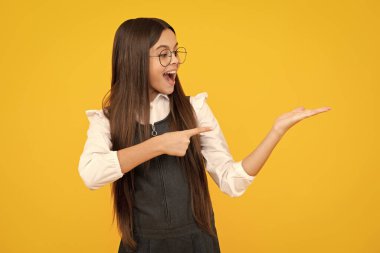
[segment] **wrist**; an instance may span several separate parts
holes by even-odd
[[[283,129],[275,125],[274,125],[271,130],[270,132],[279,137],[282,137],[286,132],[287,131]]]
[[[164,148],[162,144],[162,136],[161,138],[160,134],[149,139],[150,143],[151,147],[152,146],[155,156],[158,156],[164,154]]]

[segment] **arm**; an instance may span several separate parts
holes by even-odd
[[[234,161],[224,136],[216,118],[214,116],[211,109],[205,101],[208,95],[206,92],[193,96],[190,101],[192,104],[196,113],[198,122],[198,126],[202,127],[205,126],[211,126],[212,131],[205,132],[200,134],[202,153],[206,160],[206,168],[211,177],[218,186],[222,192],[232,197],[236,197],[241,196],[253,181],[254,177],[250,175],[243,169],[241,161]]]
[[[145,141],[133,146],[119,150],[118,149],[117,154],[121,169],[122,173],[126,173],[144,162],[162,154],[161,148],[159,148],[159,142],[158,137],[160,136],[155,136]]]
[[[98,189],[104,185],[115,181],[122,177],[127,172],[131,170],[140,164],[152,158],[161,154],[161,149],[156,136],[136,145],[116,151],[111,150],[112,144],[110,140],[109,123],[101,110],[87,110],[86,113],[90,123],[87,133],[87,139],[82,153],[80,157],[78,169],[81,177],[87,187],[92,190]]]
[[[275,121],[274,125],[271,130],[259,146],[250,154],[242,161],[242,165],[245,171],[255,177],[265,163],[274,148],[284,134],[294,125],[301,120],[315,115],[324,112],[329,111],[332,107],[324,107],[313,109],[306,109],[301,106],[289,112],[287,112],[279,116]]]
[[[272,151],[280,140],[283,135],[278,132],[272,128],[271,130],[257,148],[245,158],[244,159],[243,158],[242,165],[244,169],[247,173],[248,174],[252,176],[256,176],[257,174],[263,166],[270,155]]]

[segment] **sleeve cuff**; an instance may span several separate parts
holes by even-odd
[[[117,154],[117,151],[111,151],[111,156],[112,162],[113,162],[115,166],[114,166],[116,171],[117,171],[119,177],[121,177],[125,174],[121,171],[121,168]]]
[[[251,181],[256,177],[254,176],[252,176],[247,173],[244,169],[242,165],[242,159],[241,161],[235,162],[233,165],[237,174],[237,175],[241,176],[241,177]]]

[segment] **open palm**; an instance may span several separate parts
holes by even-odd
[[[285,113],[281,115],[276,119],[273,127],[275,130],[281,134],[283,134],[290,128],[298,122],[302,120],[303,119],[310,117],[323,112],[329,111],[332,107],[324,107],[313,109],[305,109],[305,108],[301,106],[289,112]]]

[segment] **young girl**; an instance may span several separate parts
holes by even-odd
[[[208,188],[206,170],[221,190],[230,196],[235,197],[242,195],[258,173],[279,140],[291,126],[302,119],[331,109],[327,107],[306,111],[302,106],[280,116],[267,136],[254,152],[241,161],[234,161],[219,125],[206,101],[207,93],[203,92],[193,96],[186,96],[182,88],[177,72],[179,67],[186,59],[186,49],[178,44],[174,29],[165,21],[155,18],[137,18],[124,21],[117,30],[114,39],[112,59],[112,77],[110,95],[103,101],[102,110],[87,110],[86,114],[90,123],[87,133],[87,139],[79,163],[79,173],[88,188],[97,189],[112,182],[112,194],[114,202],[114,210],[121,239],[118,252],[148,252],[152,253],[189,252],[203,253],[220,252],[213,210]]]

